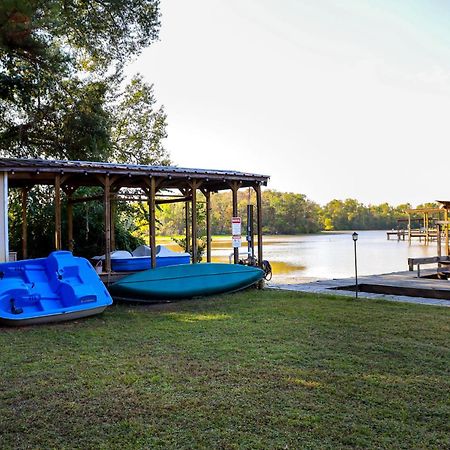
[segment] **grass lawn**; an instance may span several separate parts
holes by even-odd
[[[0,328],[0,445],[1,449],[18,448],[162,448],[337,449],[341,448],[432,449],[450,448],[450,422],[450,309],[446,308],[309,295],[285,292],[253,290],[228,296],[162,305],[119,305],[109,308],[103,315],[75,322],[23,328]]]

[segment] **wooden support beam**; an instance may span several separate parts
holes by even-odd
[[[232,192],[232,213],[233,217],[237,217],[238,215],[238,196],[237,198],[239,188],[239,184],[238,182],[234,182],[230,184]],[[239,248],[233,248],[234,265],[239,263]]]
[[[110,175],[108,171],[106,174],[96,173],[93,174],[95,178],[99,181],[102,186],[105,187],[106,183],[106,178],[108,178],[108,182],[109,190],[111,190],[111,187],[122,177],[118,175]],[[84,184],[80,184],[80,186],[82,185]]]
[[[8,230],[8,174],[5,172],[0,172],[0,262],[7,262],[9,259],[9,253]]]
[[[445,230],[445,252],[446,256],[449,256],[449,228],[448,224],[449,216],[447,207],[445,207],[444,217],[445,223],[446,221]]]
[[[117,196],[115,191],[111,197],[111,201],[110,205],[111,211],[111,251],[113,251],[116,249],[115,238],[115,224],[116,204],[117,206],[116,200]]]
[[[62,250],[62,240],[61,217],[61,177],[58,173],[55,177],[55,246],[56,250]]]
[[[262,231],[262,198],[261,187],[258,183],[254,188],[256,193],[257,220],[257,236],[258,258],[258,265],[262,268],[263,260],[263,254]]]
[[[411,216],[409,212],[408,214],[408,240],[411,245]]]
[[[110,202],[110,179],[109,175],[105,175],[103,180],[104,192],[104,213],[105,235],[105,270],[109,275],[111,272],[111,220],[110,213],[111,215]]]
[[[441,224],[437,224],[437,253],[438,257],[441,257],[442,255],[441,239],[442,235],[442,226]]]
[[[197,231],[198,227],[197,220],[197,184],[194,180],[191,185],[192,189],[192,216],[191,214],[192,222],[192,259],[192,263],[197,263],[198,248],[197,247]]]
[[[111,202],[115,199],[122,201],[131,202],[146,202],[149,200],[144,196],[129,194],[117,194],[111,193]],[[93,201],[103,201],[103,195],[96,195],[94,196],[90,196],[73,198],[69,201],[74,204],[79,203],[83,203]],[[156,204],[169,204],[189,201],[193,200],[189,196],[188,197],[156,199]]]
[[[184,202],[192,201],[192,199],[189,195],[188,197],[183,197],[172,199],[158,199],[156,200],[156,204],[168,204]]]
[[[206,201],[206,236],[207,262],[211,262],[212,245],[211,230],[211,195],[210,191],[205,190],[203,193],[205,197]]]
[[[156,205],[155,200],[157,188],[157,181],[153,176],[150,180],[150,184],[148,204],[149,210],[149,244],[151,251],[151,267],[156,269]]]
[[[90,196],[73,198],[73,197],[69,200],[71,204],[84,203],[92,201],[103,201],[104,199],[104,193],[103,195],[99,194],[101,195]]]
[[[27,259],[28,255],[27,248],[28,248],[27,241],[28,231],[27,216],[28,188],[21,188],[21,196],[22,218],[22,259]]]
[[[67,240],[68,238],[67,246],[69,250],[69,251],[73,252],[74,250],[73,228],[73,204],[71,201],[72,193],[68,193],[67,214],[67,235],[68,233]]]
[[[191,253],[190,252],[190,239],[191,241],[190,234],[190,203],[191,202],[192,202],[192,196],[190,196],[190,201],[186,201],[185,206],[185,252]]]

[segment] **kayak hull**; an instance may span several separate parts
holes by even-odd
[[[181,299],[220,294],[244,289],[256,283],[263,278],[264,273],[260,268],[241,265],[212,263],[204,263],[202,264],[185,264],[156,268],[137,273],[123,278],[109,287],[110,292],[114,297],[129,298],[135,301]]]

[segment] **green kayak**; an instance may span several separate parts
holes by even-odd
[[[108,288],[112,296],[144,301],[151,300],[180,299],[211,295],[234,291],[246,288],[262,279],[265,273],[259,268],[235,264],[207,263],[199,264],[184,264],[155,268],[132,274],[121,279]]]

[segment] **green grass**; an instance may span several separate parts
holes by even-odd
[[[13,329],[0,327],[0,448],[121,448],[222,448],[337,449],[341,448],[432,449],[449,448],[450,405],[449,348],[450,312],[447,308],[307,295],[267,290],[247,292],[214,298],[154,306],[124,305],[113,306],[100,316],[68,323]]]

